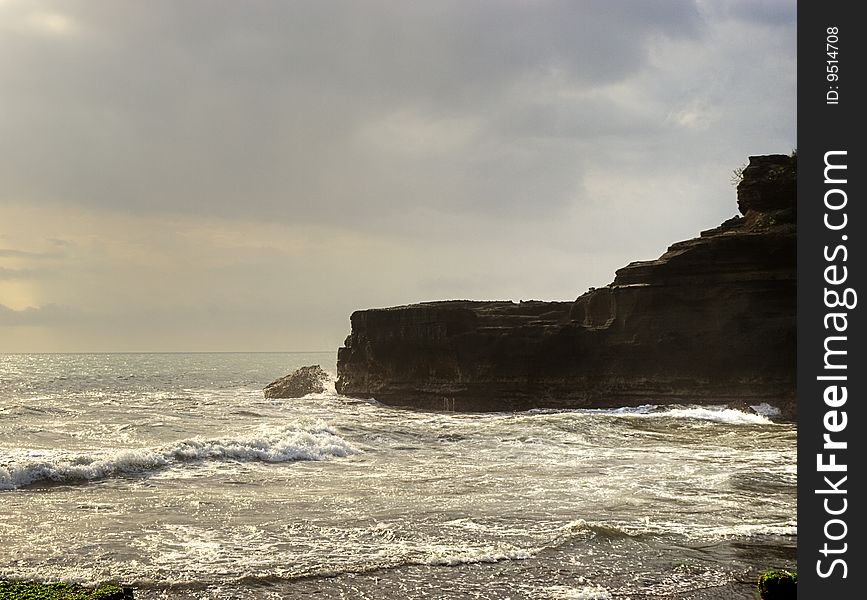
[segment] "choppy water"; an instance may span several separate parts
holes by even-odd
[[[136,598],[373,598],[607,599],[612,598],[753,598],[755,576],[767,567],[794,567],[796,539],[796,429],[755,414],[723,409],[647,407],[606,411],[533,412],[477,415],[396,410],[329,392],[291,400],[264,399],[261,388],[300,365],[319,364],[333,373],[335,353],[312,354],[190,354],[0,355],[0,577],[87,582],[118,581],[135,587]]]

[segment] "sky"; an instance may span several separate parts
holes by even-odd
[[[591,287],[605,286],[627,262],[657,258],[672,243],[713,227],[737,213],[732,173],[752,155],[791,152],[796,146],[796,0],[495,0],[231,1],[209,0],[0,0],[0,352],[227,351],[334,351],[349,333],[349,316],[354,310],[441,299],[572,300]]]

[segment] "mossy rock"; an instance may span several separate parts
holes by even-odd
[[[105,584],[95,588],[89,588],[74,584],[62,583],[42,583],[36,582],[0,580],[0,600],[132,600],[133,596],[131,589],[122,587],[116,584]]]
[[[767,571],[761,574],[758,579],[758,592],[762,600],[784,600],[795,599],[797,596],[797,573],[779,569]]]

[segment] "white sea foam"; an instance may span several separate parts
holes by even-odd
[[[193,438],[154,448],[139,448],[97,451],[89,454],[78,454],[61,451],[40,451],[28,450],[18,451],[0,465],[0,490],[11,490],[41,482],[73,483],[99,480],[112,477],[144,474],[187,462],[217,460],[254,461],[270,463],[317,460],[348,456],[359,451],[322,421],[311,424],[293,424],[280,427],[262,428],[251,436],[235,438],[207,439]]]
[[[615,415],[642,415],[655,414],[653,413],[659,409],[656,405],[648,404],[643,405],[622,407],[607,409],[590,409],[586,412],[591,412]]]
[[[724,406],[700,406],[696,405],[672,406],[643,405],[632,407],[625,407],[610,409],[585,409],[577,412],[618,416],[660,418],[675,418],[712,421],[734,425],[772,424],[771,420],[766,417],[780,415],[780,410],[766,403],[752,407],[755,412],[746,412]]]
[[[532,557],[531,552],[523,549],[508,545],[499,545],[495,547],[477,548],[470,548],[458,550],[446,547],[434,548],[419,562],[432,566],[455,566],[463,564],[490,563],[508,560],[524,560]]]
[[[775,536],[797,536],[797,524],[793,522],[778,525],[764,524],[742,524],[725,527],[712,527],[701,531],[703,537],[713,539],[722,539],[746,537]]]
[[[637,537],[647,534],[656,536],[673,534],[696,540],[716,540],[746,538],[770,536],[797,536],[797,523],[793,521],[779,524],[764,524],[758,523],[710,526],[698,526],[693,524],[674,522],[652,521],[647,519],[642,522],[625,522],[621,523],[601,522],[585,525],[584,529],[609,536],[622,537]],[[572,532],[578,534],[582,528],[577,526]]]
[[[769,424],[773,423],[766,417],[778,415],[780,411],[774,407],[764,404],[753,408],[755,412],[747,412],[722,406],[699,406],[695,405],[671,406],[642,405],[634,407],[625,407],[610,409],[582,409],[574,412],[619,416],[649,418],[675,418],[713,421],[736,425]],[[767,410],[761,410],[764,406]]]
[[[602,586],[582,585],[578,587],[562,586],[554,586],[543,589],[548,599],[552,600],[611,600],[612,596],[610,592]]]
[[[665,417],[682,418],[713,421],[733,425],[773,424],[768,418],[760,414],[749,413],[734,409],[722,407],[685,407],[683,408],[672,408],[653,414],[653,416]]]

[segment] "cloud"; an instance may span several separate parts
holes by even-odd
[[[40,271],[33,269],[16,269],[0,267],[0,280],[23,279],[29,279],[34,277],[41,273]]]
[[[452,212],[496,202],[498,212],[526,214],[528,199],[556,208],[576,182],[563,169],[541,169],[558,161],[582,169],[579,147],[539,143],[544,137],[574,140],[621,131],[633,125],[652,131],[652,124],[601,97],[576,100],[572,97],[637,75],[648,63],[649,46],[660,37],[699,39],[702,24],[692,1],[670,1],[653,6],[606,2],[465,2],[456,0],[432,3],[380,2],[148,3],[148,7],[122,2],[63,2],[66,18],[82,25],[75,45],[51,46],[26,36],[10,36],[0,50],[19,57],[1,71],[6,88],[0,167],[8,197],[145,214],[174,212],[326,223],[348,216],[363,226],[402,209],[406,203]]]
[[[61,258],[65,255],[60,252],[37,252],[6,248],[0,248],[0,258],[10,258],[34,260],[41,260]]]
[[[20,310],[14,310],[0,303],[0,326],[5,327],[32,326],[39,326],[65,324],[80,317],[79,311],[53,304],[49,304],[37,307],[30,307]]]
[[[761,2],[756,2],[752,0],[700,0],[698,4],[701,11],[710,14],[734,19],[748,23],[760,23],[765,25],[789,27],[794,25],[796,15],[793,2],[789,0],[765,0]]]

